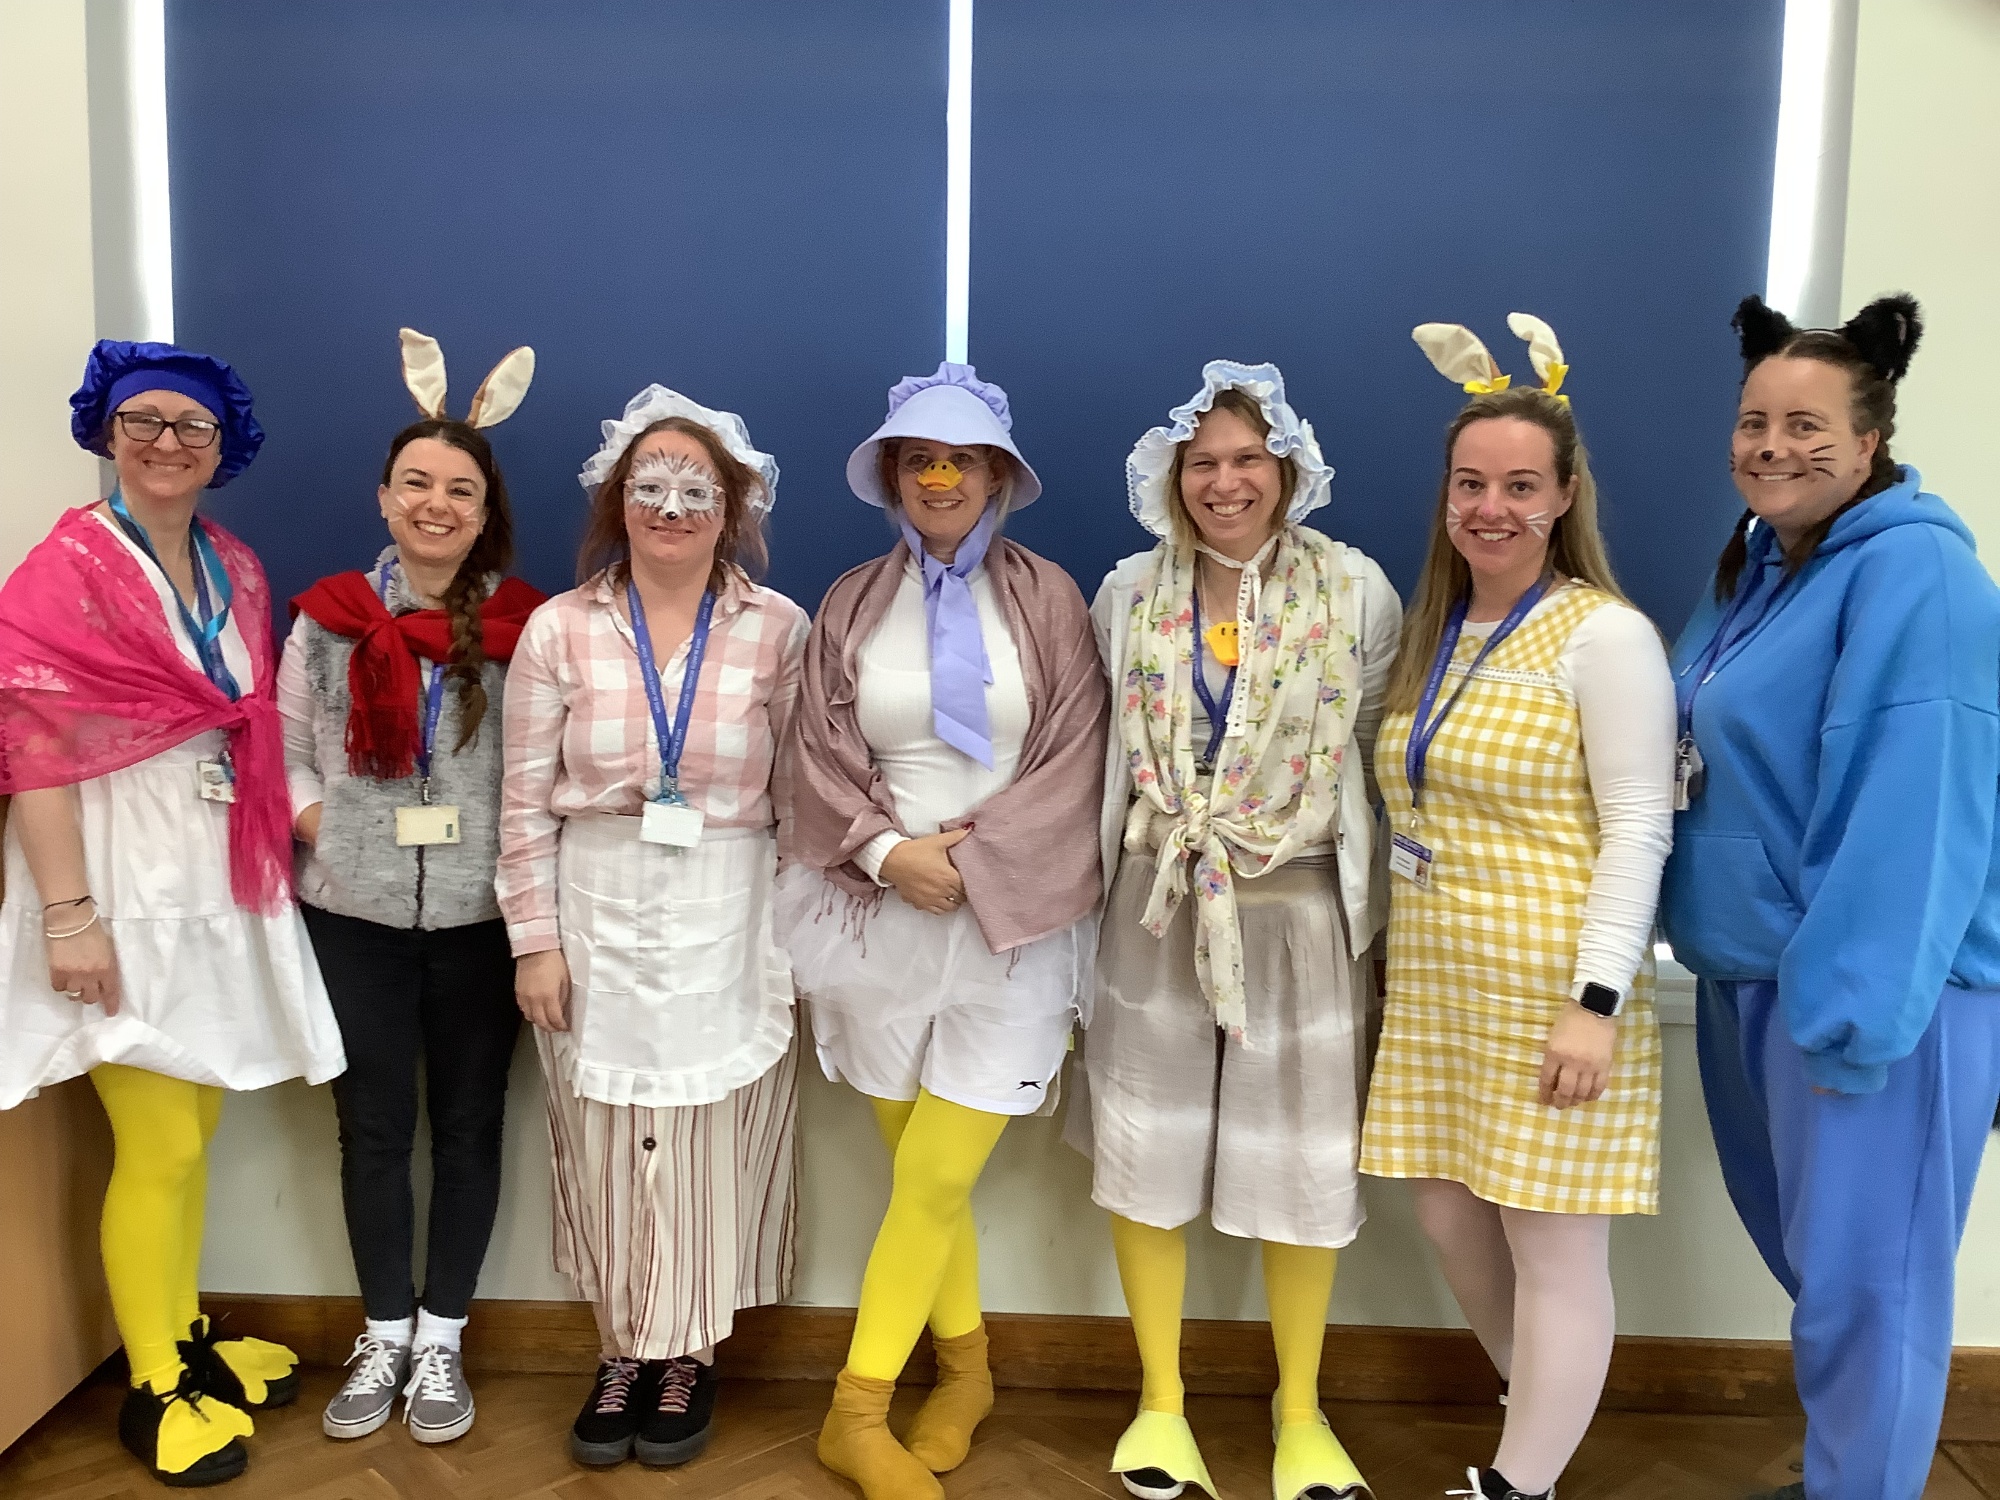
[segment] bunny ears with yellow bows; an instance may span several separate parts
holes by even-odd
[[[535,369],[535,353],[529,346],[520,346],[507,353],[490,371],[475,392],[465,418],[466,425],[479,429],[495,426],[513,414],[529,389]],[[446,419],[447,375],[443,351],[435,339],[406,327],[399,329],[403,376],[406,385],[425,417]]]
[[[1426,323],[1415,327],[1411,335],[1440,373],[1459,384],[1469,394],[1488,394],[1508,389],[1511,377],[1501,371],[1481,340],[1471,330],[1460,324]],[[1508,316],[1510,331],[1529,344],[1529,357],[1545,394],[1568,405],[1569,398],[1559,392],[1569,369],[1553,329],[1546,322],[1530,314],[1515,312]]]

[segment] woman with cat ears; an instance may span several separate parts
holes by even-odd
[[[1616,1332],[1608,1252],[1613,1215],[1657,1212],[1662,1051],[1652,1000],[1651,932],[1672,817],[1674,698],[1657,631],[1619,592],[1598,530],[1596,489],[1567,395],[1562,351],[1546,322],[1515,312],[1508,324],[1526,342],[1541,387],[1512,387],[1475,334],[1460,325],[1422,324],[1413,335],[1437,369],[1472,395],[1446,431],[1445,473],[1374,756],[1392,842],[1386,1003],[1362,1146],[1362,1172],[1411,1180],[1416,1211],[1463,1313],[1510,1391],[1503,1433],[1492,1463],[1466,1471],[1471,1500],[1536,1500],[1549,1494],[1593,1418]]]
[[[1915,300],[1897,295],[1873,302],[1838,330],[1799,329],[1752,296],[1735,313],[1745,371],[1729,462],[1746,509],[1720,558],[1713,583],[1675,647],[1681,807],[1661,908],[1675,956],[1699,977],[1697,1040],[1708,1110],[1730,1196],[1767,1265],[1796,1302],[1792,1330],[1796,1384],[1808,1417],[1803,1481],[1772,1493],[1795,1500],[1917,1500],[1933,1462],[1952,1348],[1954,1263],[2000,1089],[2000,844],[1994,824],[2000,748],[2000,600],[1962,520],[1890,454],[1898,391],[1923,327]]]
[[[655,384],[634,395],[578,478],[592,502],[579,562],[580,586],[545,603],[529,621],[508,676],[498,897],[516,960],[516,999],[535,1030],[546,1089],[555,1172],[555,1264],[593,1305],[602,1344],[595,1384],[571,1430],[571,1454],[586,1465],[686,1463],[708,1443],[717,1391],[713,1357],[737,1310],[783,1300],[794,1268],[796,1065],[791,967],[772,938],[771,896],[776,867],[772,765],[796,696],[808,618],[793,601],[752,581],[766,563],[764,531],[779,473],[774,459],[752,447],[742,419]]]
[[[808,642],[798,713],[782,759],[787,869],[779,884],[780,933],[811,1011],[821,1067],[867,1096],[895,1163],[892,1197],[866,1267],[852,1341],[819,1442],[820,1460],[875,1500],[935,1500],[944,1493],[934,1475],[958,1467],[993,1401],[970,1194],[1009,1120],[1049,1110],[1078,1012],[1085,1009],[1101,880],[1089,824],[1096,807],[1108,704],[1086,609],[1066,571],[999,534],[1005,516],[1039,498],[1042,485],[1017,448],[1005,391],[950,362],[892,387],[885,422],[850,455],[846,476],[857,498],[887,514],[901,537],[885,556],[844,574],[826,594]],[[900,1442],[885,1425],[895,1383],[926,1324],[937,1356],[938,1380]]]
[[[445,359],[436,341],[407,328],[400,331],[403,376],[422,416],[391,439],[375,497],[391,540],[368,568],[325,577],[293,601],[295,619],[278,674],[302,907],[345,1043],[349,1068],[332,1084],[342,1143],[342,1204],[367,1322],[350,1358],[351,1374],[322,1417],[328,1436],[357,1439],[381,1427],[406,1392],[405,1422],[417,1442],[444,1443],[469,1431],[476,1413],[460,1355],[460,1338],[498,1207],[506,1081],[520,1021],[513,997],[513,962],[493,888],[500,836],[501,722],[506,666],[541,592],[506,574],[514,559],[508,490],[484,432],[513,414],[533,379],[533,350],[516,348],[480,383],[463,421],[447,416]],[[414,1226],[409,1165],[417,1125],[419,1058],[429,1118],[432,1179],[422,1300],[412,1279]]]
[[[1184,1415],[1179,1354],[1186,1267],[1185,1226],[1204,1212],[1222,1233],[1258,1241],[1280,1379],[1272,1402],[1275,1500],[1323,1500],[1365,1493],[1365,1484],[1319,1410],[1319,1371],[1338,1248],[1352,1242],[1364,1218],[1355,1171],[1374,987],[1366,955],[1381,920],[1372,893],[1374,822],[1366,766],[1400,621],[1400,602],[1380,567],[1301,521],[1329,500],[1332,471],[1274,366],[1211,361],[1198,392],[1140,438],[1126,464],[1131,512],[1160,543],[1116,566],[1091,609],[1112,689],[1114,726],[1105,762],[1099,845],[1109,884],[1085,1057],[1089,1112],[1071,1105],[1072,1138],[1094,1155],[1093,1200],[1112,1213],[1113,1243],[1143,1367],[1140,1412],[1118,1442],[1111,1464],[1133,1496],[1170,1500],[1192,1483],[1217,1494]]]

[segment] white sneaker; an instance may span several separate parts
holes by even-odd
[[[476,1413],[474,1399],[463,1373],[461,1353],[434,1343],[416,1348],[404,1393],[407,1397],[405,1419],[412,1436],[421,1443],[434,1444],[452,1441],[464,1435],[473,1425]]]
[[[323,1419],[323,1432],[334,1439],[355,1439],[374,1433],[390,1419],[396,1397],[408,1378],[412,1351],[406,1346],[387,1342],[366,1333],[358,1337],[348,1363],[352,1370],[346,1382],[328,1404]]]

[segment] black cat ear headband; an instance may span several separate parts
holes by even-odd
[[[1906,373],[1924,328],[1918,302],[1907,293],[1897,293],[1874,300],[1837,330],[1804,330],[1832,332],[1848,341],[1868,364],[1891,383],[1899,381]],[[1782,348],[1799,331],[1783,314],[1767,306],[1759,296],[1744,297],[1731,322],[1737,332],[1746,370]]]

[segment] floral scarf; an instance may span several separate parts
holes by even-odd
[[[1266,570],[1235,692],[1243,700],[1242,731],[1226,736],[1208,786],[1198,774],[1192,737],[1194,646],[1192,623],[1196,555],[1192,547],[1164,541],[1130,599],[1127,623],[1128,663],[1117,706],[1118,732],[1130,764],[1135,794],[1124,837],[1127,849],[1158,847],[1156,876],[1142,924],[1161,937],[1189,888],[1189,861],[1193,863],[1196,975],[1221,1027],[1240,1038],[1246,1019],[1245,980],[1233,880],[1266,874],[1327,837],[1338,815],[1340,769],[1359,704],[1359,644],[1351,622],[1350,579],[1340,565],[1340,544],[1311,529],[1290,524]]]

